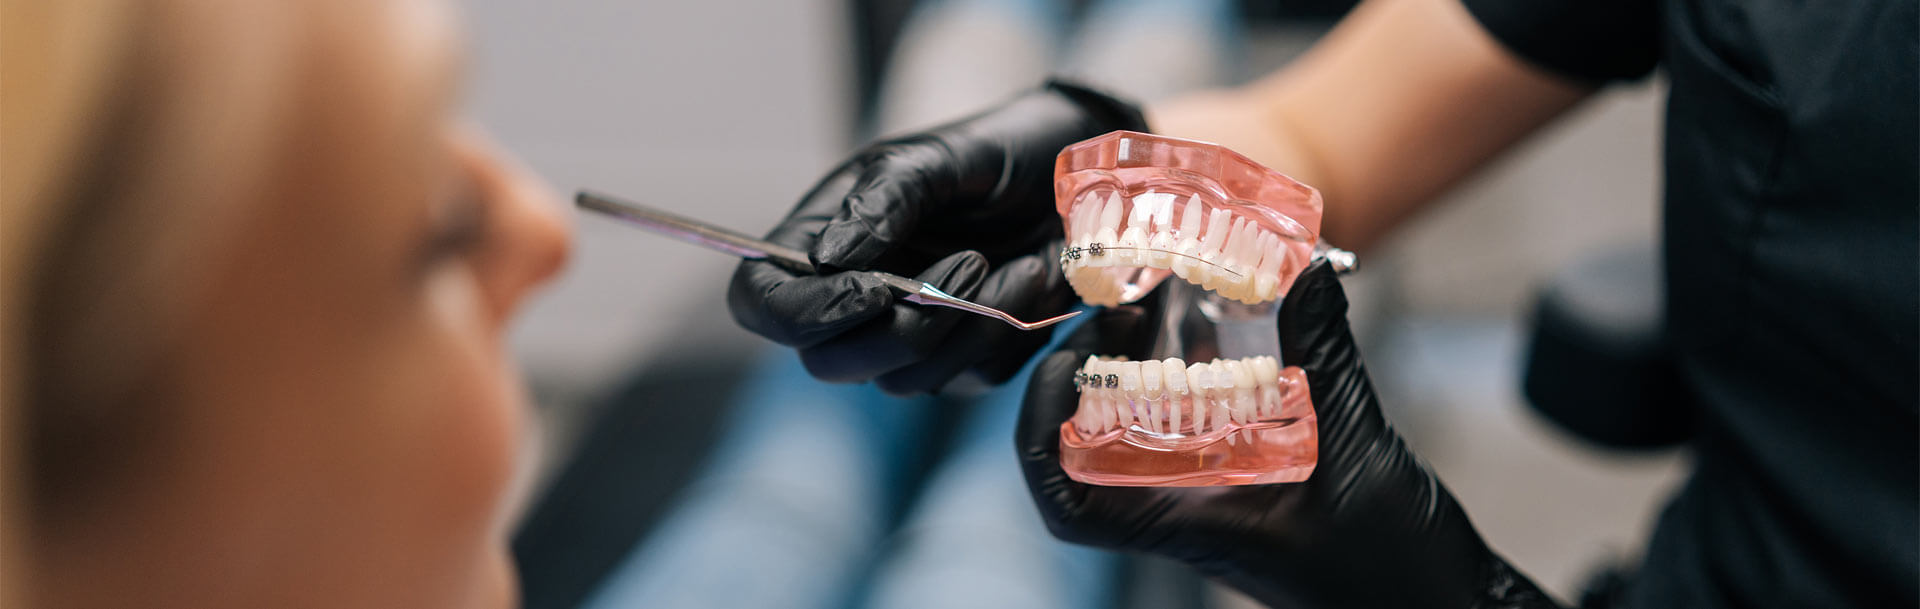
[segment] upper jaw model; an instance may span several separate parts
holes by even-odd
[[[1137,301],[1174,276],[1158,306],[1161,324],[1147,359],[1135,362],[1121,354],[1096,354],[1073,380],[1081,393],[1080,410],[1061,427],[1063,469],[1078,481],[1104,485],[1181,486],[1249,484],[1305,480],[1317,461],[1317,425],[1303,373],[1296,367],[1281,367],[1274,318],[1280,299],[1309,261],[1316,243],[1322,205],[1318,191],[1216,145],[1121,130],[1076,144],[1061,152],[1055,170],[1056,207],[1068,238],[1059,260],[1072,288],[1086,303],[1112,307]]]

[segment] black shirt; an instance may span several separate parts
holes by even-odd
[[[1920,295],[1920,141],[1915,0],[1823,3],[1794,0],[1463,0],[1490,34],[1526,62],[1569,78],[1595,83],[1643,77],[1658,66],[1670,77],[1664,141],[1664,261],[1668,290],[1668,323],[1682,376],[1699,410],[1674,416],[1695,417],[1696,471],[1664,511],[1629,599],[1632,607],[1915,607],[1920,574]]]

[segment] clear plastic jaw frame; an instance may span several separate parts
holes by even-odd
[[[1209,486],[1300,481],[1310,476],[1317,459],[1317,423],[1302,370],[1281,365],[1275,319],[1283,295],[1314,253],[1321,208],[1318,192],[1216,145],[1130,132],[1115,132],[1067,147],[1055,167],[1056,202],[1069,240],[1058,258],[1071,285],[1084,301],[1101,306],[1132,306],[1157,288],[1154,341],[1144,360],[1134,362],[1122,353],[1091,356],[1073,379],[1080,396],[1079,410],[1061,428],[1062,465],[1071,478],[1087,483],[1124,486]]]

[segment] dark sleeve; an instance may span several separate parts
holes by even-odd
[[[1530,64],[1565,77],[1594,84],[1642,78],[1651,72],[1659,60],[1659,14],[1654,0],[1461,0],[1469,12],[1502,45]]]

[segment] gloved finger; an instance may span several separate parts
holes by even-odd
[[[1148,319],[1139,306],[1104,310],[1084,324],[1057,350],[1045,357],[1035,370],[1025,396],[1015,434],[1015,442],[1024,477],[1043,519],[1055,536],[1070,542],[1104,544],[1101,516],[1106,511],[1089,503],[1098,489],[1072,480],[1060,466],[1059,427],[1077,411],[1080,398],[1072,379],[1091,354],[1122,353],[1128,351],[1127,344],[1147,326]]]
[[[877,379],[878,386],[891,393],[906,394],[935,391],[959,375],[972,370],[983,382],[996,385],[1005,382],[1020,370],[1034,353],[1049,342],[1053,328],[1025,332],[1001,321],[979,316],[970,316],[960,322],[929,359],[885,374]],[[974,301],[1009,313],[1023,320],[1041,319],[1065,313],[1073,304],[1074,296],[1049,256],[1034,254],[1015,259],[988,273]]]
[[[1277,323],[1282,350],[1282,359],[1285,365],[1303,367],[1318,399],[1324,380],[1330,389],[1338,376],[1358,371],[1360,365],[1358,349],[1352,336],[1347,314],[1349,303],[1332,266],[1325,261],[1316,261],[1302,272],[1283,300]]]
[[[736,322],[746,329],[783,345],[801,348],[810,347],[843,333],[888,311],[895,298],[888,286],[872,274],[847,272],[821,276],[797,275],[765,261],[747,261],[738,266],[729,286],[728,306]]]
[[[814,377],[830,382],[861,382],[926,359],[967,314],[948,308],[896,302],[882,314],[838,336],[800,350],[801,361]],[[930,283],[952,295],[967,299],[974,298],[986,274],[987,264],[984,257],[974,251],[963,251],[943,258],[919,274],[916,279]]]
[[[945,204],[957,179],[956,162],[948,149],[913,140],[878,145],[868,158],[859,178],[849,189],[831,220],[823,227],[810,252],[814,263],[830,269],[876,269],[888,254],[902,248],[915,233],[928,209]]]

